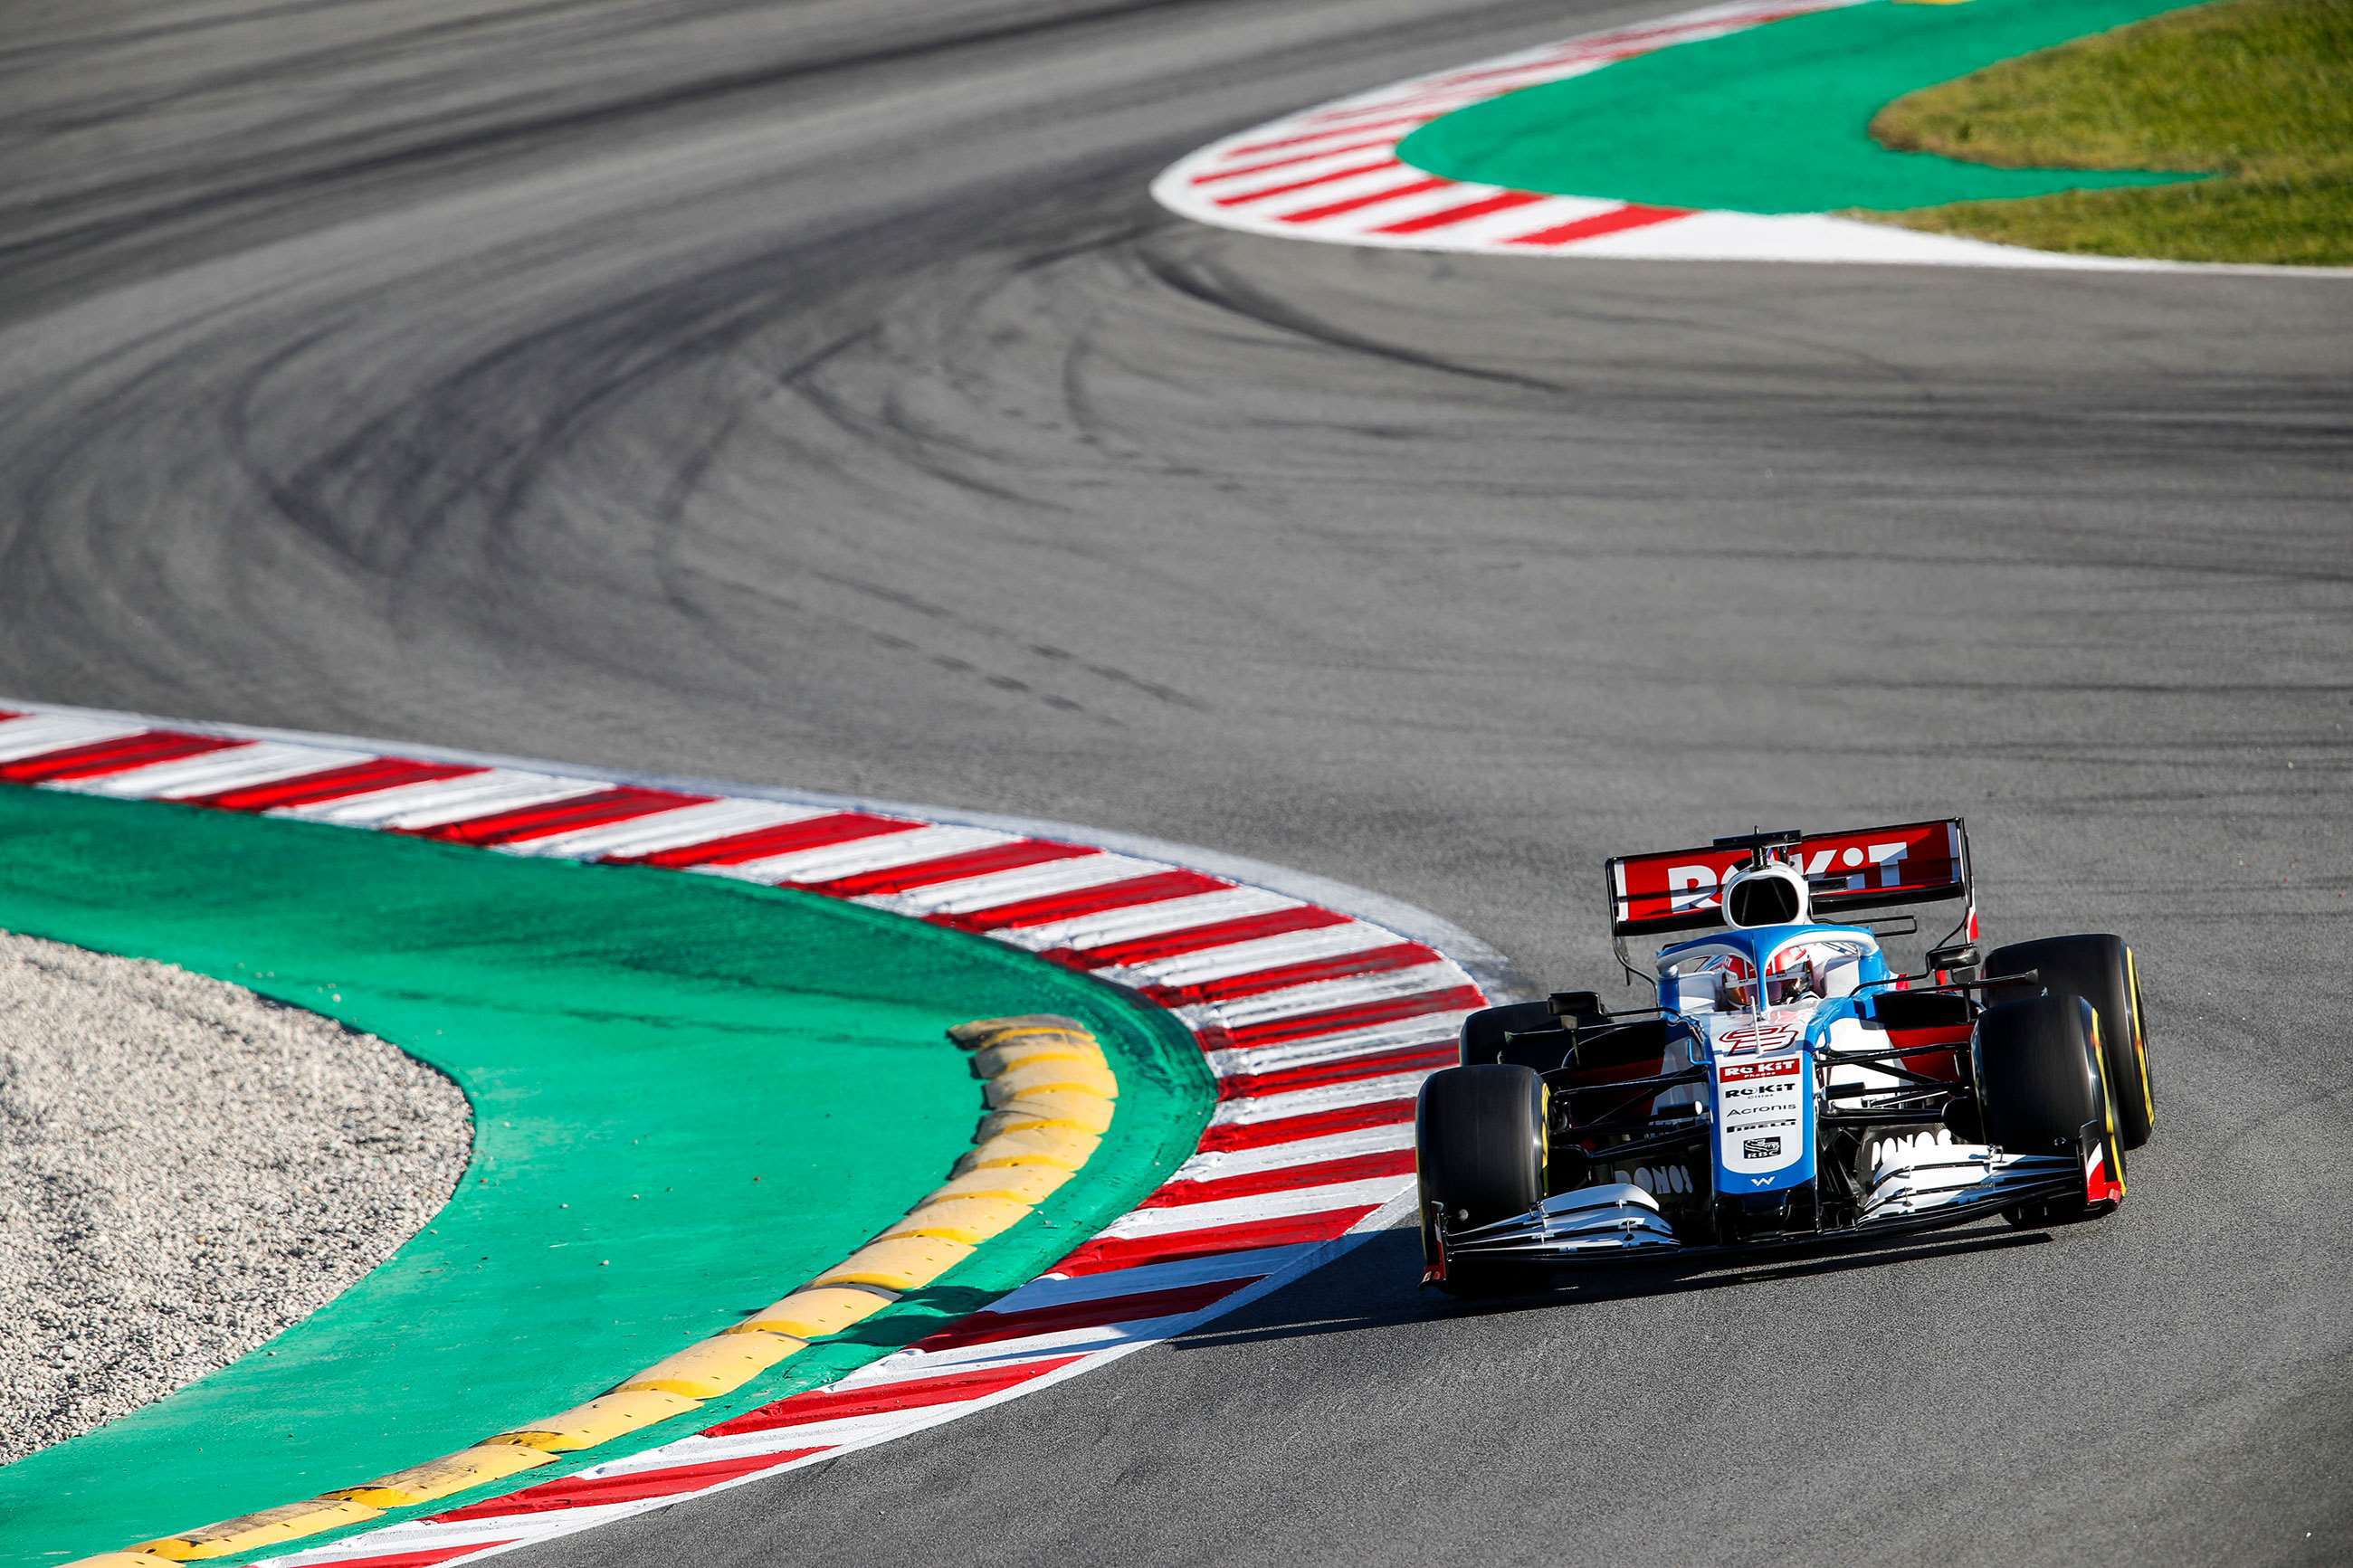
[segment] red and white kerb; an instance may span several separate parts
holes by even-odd
[[[1635,26],[1611,29],[1404,81],[1318,106],[1227,137],[1185,157],[1155,178],[1151,194],[1165,207],[1198,223],[1268,236],[1390,248],[1482,253],[1494,256],[1932,264],[2122,270],[2208,269],[2200,265],[2046,252],[1811,212],[1766,213],[1685,208],[1598,195],[1546,194],[1448,178],[1402,161],[1399,145],[1421,126],[1487,99],[1601,69],[1614,62],[1801,16],[1861,4],[1863,0],[1736,0]],[[1713,106],[1695,102],[1691,112],[1705,115]]]
[[[1401,82],[1304,110],[1231,136],[1189,155],[1157,177],[1152,193],[1164,205],[1198,221],[1295,237],[1410,248],[1545,253],[1648,254],[1649,241],[1629,247],[1621,237],[1711,214],[1599,197],[1556,195],[1448,179],[1400,162],[1398,145],[1421,126],[1487,99],[1583,74],[1670,46],[1701,41],[1798,15],[1853,5],[1860,0],[1743,0],[1641,25],[1599,32]]]
[[[0,709],[0,783],[182,804],[393,832],[509,853],[652,867],[799,888],[990,937],[1128,985],[1176,1016],[1194,1035],[1217,1081],[1219,1103],[1192,1155],[1156,1190],[1033,1281],[927,1339],[843,1378],[656,1447],[522,1489],[274,1559],[283,1563],[425,1568],[549,1538],[883,1442],[1064,1380],[1180,1332],[1301,1274],[1370,1232],[1377,1211],[1411,1186],[1413,1099],[1424,1076],[1455,1060],[1459,1020],[1486,999],[1466,970],[1435,948],[1370,921],[1228,877],[1083,844],[888,813],[665,788],[488,762],[406,757],[369,746],[18,705]]]

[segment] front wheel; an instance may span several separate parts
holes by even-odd
[[[2147,1142],[2153,1124],[2153,1104],[2145,1027],[2134,955],[2121,938],[2111,934],[2075,934],[2011,944],[1996,949],[1987,958],[1984,973],[1989,977],[2033,973],[2043,989],[2078,996],[2092,1005],[2098,1018],[2098,1033],[2115,1100],[2115,1114],[2124,1147],[2136,1150]]]
[[[1546,1148],[1546,1090],[1536,1072],[1524,1066],[1493,1063],[1442,1069],[1426,1079],[1418,1096],[1416,1145],[1426,1278],[1454,1295],[1475,1295],[1517,1287],[1529,1277],[1525,1267],[1489,1258],[1448,1258],[1440,1227],[1455,1232],[1526,1213],[1541,1200]]]
[[[1977,1022],[1972,1043],[1987,1141],[2010,1154],[2061,1155],[2084,1165],[2083,1190],[2005,1210],[2012,1223],[2027,1225],[2082,1218],[2112,1208],[2124,1195],[2125,1158],[2094,1011],[2072,994],[2049,991],[1987,1008]]]

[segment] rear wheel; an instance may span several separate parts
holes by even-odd
[[[2135,962],[2129,947],[2112,934],[2081,934],[2038,940],[1998,948],[1988,957],[1984,971],[1989,977],[2033,972],[2045,990],[2079,996],[2094,1008],[2110,1084],[2115,1091],[2115,1115],[2124,1147],[2137,1149],[2147,1142],[2154,1121],[2144,1024]]]
[[[2008,1153],[2063,1156],[2081,1163],[2089,1149],[2097,1152],[2098,1181],[2086,1177],[2084,1190],[2005,1210],[2005,1215],[2018,1225],[2078,1219],[2092,1212],[2091,1189],[2113,1186],[2121,1196],[2125,1159],[2094,1009],[2076,996],[2049,991],[1988,1008],[1977,1021],[1974,1046],[1986,1139]]]
[[[1415,1134],[1425,1264],[1442,1289],[1462,1296],[1520,1287],[1531,1277],[1525,1266],[1479,1257],[1451,1258],[1444,1257],[1438,1225],[1454,1232],[1525,1213],[1542,1198],[1546,1138],[1546,1089],[1538,1074],[1525,1066],[1489,1063],[1440,1070],[1423,1083],[1418,1103]]]

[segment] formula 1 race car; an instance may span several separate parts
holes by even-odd
[[[1611,1013],[1590,990],[1482,1009],[1462,1022],[1461,1065],[1434,1073],[1421,1088],[1415,1123],[1426,1281],[1460,1295],[1517,1287],[1552,1265],[1705,1254],[1929,1228],[2000,1212],[2016,1225],[2058,1224],[2107,1213],[2124,1199],[2126,1152],[2147,1141],[2153,1110],[2137,975],[2131,949],[2113,934],[2066,935],[1998,948],[1980,960],[1965,823],[1956,819],[1820,836],[1777,831],[1716,839],[1711,847],[1609,861],[1614,948],[1628,977],[1655,985],[1655,1005]],[[1916,973],[1897,973],[1880,941],[1917,929],[1912,917],[1834,924],[1852,912],[1940,900],[1963,902],[1965,913]],[[1652,973],[1634,968],[1629,937],[1694,931],[1658,951]]]

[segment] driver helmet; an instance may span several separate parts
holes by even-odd
[[[1767,1005],[1787,1005],[1824,994],[1823,972],[1826,951],[1817,943],[1797,942],[1783,947],[1767,961],[1764,990]]]
[[[1756,970],[1750,960],[1742,954],[1725,953],[1709,960],[1704,968],[1715,975],[1718,1007],[1726,1010],[1753,1010],[1757,1003]]]

